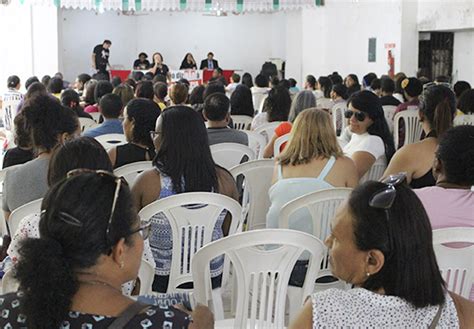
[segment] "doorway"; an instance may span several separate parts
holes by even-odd
[[[419,74],[433,80],[439,76],[446,76],[451,79],[453,67],[453,52],[454,32],[420,32],[419,37]]]

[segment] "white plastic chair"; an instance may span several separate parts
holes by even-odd
[[[2,290],[2,294],[6,294],[18,291],[19,287],[19,283],[14,277],[13,269],[11,267],[10,269],[6,271],[1,281]]]
[[[433,245],[440,271],[448,290],[468,299],[470,294],[471,288],[474,283],[474,227],[456,227],[454,228],[449,228],[433,230]],[[443,245],[456,242],[461,243],[468,243],[469,245],[463,248],[453,248]]]
[[[81,132],[83,132],[87,130],[95,127],[99,125],[93,120],[89,118],[81,117],[80,116],[79,121],[81,128]]]
[[[333,188],[310,193],[285,204],[282,208],[279,215],[279,228],[286,229],[290,228],[291,215],[297,211],[305,208],[309,213],[311,217],[307,219],[313,223],[313,230],[312,235],[323,241],[325,240],[330,233],[330,222],[341,203],[347,199],[352,189],[348,188]],[[300,288],[294,287],[290,287],[288,294],[290,302],[290,318],[294,317],[299,310],[298,305],[295,301],[299,301],[303,292]],[[320,272],[318,277],[330,276],[331,272],[329,265],[328,250],[325,246],[325,253]],[[317,283],[315,288],[319,291],[325,290],[328,287],[332,287],[336,285],[341,285],[341,281],[336,283]]]
[[[371,180],[379,181],[382,177],[384,172],[387,167],[385,156],[383,156],[376,160],[376,161],[371,167],[359,181],[359,183],[362,183]]]
[[[98,123],[99,123],[101,115],[101,113],[99,112],[92,112],[90,113],[89,113],[92,117],[95,122]]]
[[[252,117],[245,115],[232,115],[231,117],[234,125],[234,129],[241,130],[249,130],[253,119]]]
[[[342,132],[347,126],[347,120],[344,115],[344,113],[346,109],[346,107],[342,107],[337,104],[332,108],[332,119],[334,128],[337,134],[338,130],[339,132],[336,136],[340,136]]]
[[[141,161],[139,162],[131,163],[120,167],[114,170],[114,174],[119,177],[124,177],[124,178],[131,187],[134,183],[138,175],[144,171],[153,168],[152,161]]]
[[[272,122],[264,124],[255,129],[255,132],[257,132],[263,135],[266,139],[266,144],[270,141],[273,136],[275,132],[275,129],[282,123],[279,121],[277,122]]]
[[[13,210],[11,213],[7,223],[9,228],[10,236],[12,236],[15,234],[21,220],[26,217],[30,215],[36,214],[40,214],[41,210],[42,198],[30,202]]]
[[[242,203],[243,205],[243,219],[247,219],[247,230],[251,230],[261,228],[265,228],[266,224],[266,215],[270,206],[268,191],[271,185],[274,167],[275,165],[274,161],[270,159],[263,159],[261,160],[257,160],[238,165],[230,169],[231,174],[233,175],[236,180],[239,175],[244,175],[244,191]]]
[[[422,130],[422,126],[419,120],[418,110],[412,109],[407,109],[396,114],[394,120],[394,138],[396,149],[400,148],[399,141],[399,130],[400,120],[404,120],[404,128],[405,132],[404,143],[403,145],[405,145],[417,142],[421,139]]]
[[[453,124],[454,126],[465,125],[474,125],[474,114],[469,114],[471,115],[459,115],[454,118]]]
[[[147,261],[143,259],[142,259],[139,271],[138,276],[140,280],[140,288],[139,295],[143,296],[144,295],[148,295],[152,294],[152,286],[154,279],[155,273],[155,269],[152,264],[151,264]]]
[[[17,167],[22,165],[20,164],[21,165],[16,165],[5,168],[0,170],[0,202],[2,201],[3,195],[3,182],[5,178],[7,171],[12,170],[13,170]],[[0,230],[2,235],[0,236],[6,235],[9,233],[6,221],[3,212],[0,212]]]
[[[394,116],[397,106],[391,105],[384,105],[383,108],[385,118],[388,126],[391,133],[393,133],[394,123]]]
[[[139,213],[139,217],[143,220],[150,220],[155,214],[163,213],[169,221],[172,233],[172,247],[173,249],[168,288],[167,292],[179,291],[178,286],[187,282],[192,282],[191,269],[191,263],[195,253],[201,248],[212,241],[212,235],[217,221],[222,211],[225,210],[232,215],[231,223],[228,235],[232,235],[242,229],[242,208],[238,202],[224,195],[206,192],[191,192],[170,196],[156,201],[143,208]],[[207,205],[197,208],[184,207],[187,205]]]
[[[254,151],[249,147],[245,145],[237,143],[219,143],[210,146],[211,153],[215,163],[229,170],[231,168],[241,163],[244,158],[247,157],[248,161],[255,160],[256,156]]]
[[[281,146],[289,141],[291,133],[290,135],[289,133],[278,137],[275,141],[274,146],[274,150],[273,157],[276,158],[280,153]]]
[[[95,139],[107,150],[113,147],[126,144],[127,142],[126,138],[124,134],[106,134],[95,137]]]
[[[296,262],[305,250],[309,253],[309,263],[305,281],[302,288],[304,297],[309,295],[313,292],[314,282],[319,272],[319,266],[324,254],[324,244],[314,236],[299,231],[278,229],[265,229],[241,233],[215,241],[205,246],[195,254],[192,264],[192,270],[194,282],[194,295],[196,302],[208,305],[208,301],[214,297],[209,294],[210,288],[209,261],[222,254],[229,258],[232,265],[236,296],[236,310],[234,319],[221,320],[224,315],[215,313],[216,323],[216,328],[284,328],[286,296],[290,275]],[[304,302],[303,297],[297,301],[297,307],[301,308]],[[273,248],[265,248],[264,245],[272,245]]]
[[[254,108],[259,113],[261,113],[263,106],[264,101],[268,96],[268,91],[262,91],[264,90],[260,91],[252,92],[252,97]]]
[[[247,134],[248,138],[248,145],[255,153],[257,157],[257,159],[263,159],[263,155],[264,149],[266,145],[266,141],[265,137],[261,134],[254,131],[247,130],[243,131]]]

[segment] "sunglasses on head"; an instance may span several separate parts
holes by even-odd
[[[374,208],[383,209],[387,210],[391,208],[394,202],[396,195],[396,189],[395,187],[400,185],[405,182],[406,178],[406,172],[402,172],[394,175],[391,175],[381,182],[386,185],[386,186],[373,194],[369,200],[369,206]]]
[[[365,120],[366,116],[367,115],[363,112],[358,112],[350,110],[346,110],[344,113],[345,118],[348,119],[349,119],[354,115],[357,120],[361,122]]]
[[[73,169],[67,173],[67,178],[84,174],[88,174],[92,173],[102,177],[108,177],[115,182],[115,190],[110,213],[106,230],[106,241],[111,244],[111,240],[109,237],[112,222],[114,215],[117,202],[122,184],[128,187],[128,184],[123,177],[119,177],[110,172],[103,170],[77,169]],[[141,221],[141,224],[139,228],[130,232],[129,236],[136,233],[140,232],[144,240],[148,238],[151,228],[151,224],[147,222]]]

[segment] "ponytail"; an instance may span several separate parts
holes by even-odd
[[[433,117],[432,126],[436,133],[439,139],[447,130],[453,126],[453,122],[454,116],[453,110],[451,107],[447,98],[446,98],[436,106]]]
[[[19,251],[20,255],[19,261],[15,268],[15,277],[20,283],[20,290],[23,292],[24,298],[21,304],[21,312],[27,315],[27,324],[28,328],[58,328],[67,315],[71,308],[72,298],[77,291],[79,286],[72,267],[68,263],[63,253],[63,248],[59,242],[50,238],[40,239],[25,239],[22,243]]]

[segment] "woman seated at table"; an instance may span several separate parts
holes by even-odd
[[[154,75],[152,76],[162,75],[168,78],[169,81],[169,69],[167,65],[163,63],[163,58],[161,54],[162,53],[156,52],[155,54],[154,52],[152,59],[153,61],[150,67],[150,72]]]
[[[39,228],[40,238],[26,239],[20,249],[21,256],[15,270],[15,277],[20,283],[19,291],[1,296],[0,323],[1,328],[85,328],[138,328],[143,326],[157,328],[169,326],[176,328],[212,328],[212,315],[207,308],[198,307],[192,317],[175,307],[149,306],[140,304],[122,294],[121,284],[137,278],[144,246],[150,231],[150,224],[141,222],[133,205],[131,193],[127,185],[119,178],[108,172],[86,172],[79,170],[71,173],[50,189],[43,202]]]
[[[181,64],[180,69],[180,70],[187,69],[197,69],[196,61],[191,53],[187,53],[184,58]]]
[[[134,61],[133,68],[136,70],[146,70],[150,68],[150,63],[147,59],[148,55],[146,53],[142,52],[141,52],[138,57],[138,59]]]
[[[325,242],[329,250],[329,258],[333,275],[356,287],[350,290],[330,289],[313,294],[296,320],[290,327],[294,329],[325,328],[453,328],[474,328],[474,313],[473,304],[461,297],[448,292],[442,279],[433,248],[432,231],[428,217],[420,201],[412,190],[403,182],[406,177],[402,174],[389,177],[385,182],[369,181],[357,187],[351,194],[348,201],[339,209],[331,224],[331,232]]]

